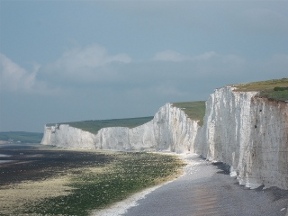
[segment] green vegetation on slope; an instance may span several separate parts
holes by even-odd
[[[43,136],[43,133],[25,132],[19,131],[21,132],[0,132],[0,140],[5,141],[15,142],[19,141],[22,143],[40,143]]]
[[[287,101],[288,99],[288,78],[285,78],[281,79],[277,79],[250,83],[244,84],[235,85],[233,86],[237,87],[236,91],[258,91],[260,92],[259,96],[275,100],[283,101]]]
[[[83,169],[72,172],[72,178],[69,186],[73,188],[70,194],[46,199],[36,204],[36,205],[32,203],[25,208],[27,209],[25,213],[31,214],[50,215],[75,215],[83,216],[88,215],[91,210],[103,208],[110,204],[126,198],[133,193],[143,190],[145,188],[153,186],[165,181],[169,180],[179,174],[180,168],[184,165],[182,161],[174,156],[148,153],[129,153],[117,153],[109,156],[114,158],[112,163],[98,166],[98,170],[93,172],[93,169]]]
[[[181,109],[186,113],[189,118],[195,120],[199,120],[199,124],[200,126],[203,125],[203,120],[205,113],[205,101],[195,101],[193,102],[183,102],[173,103],[172,105]]]
[[[97,120],[83,121],[75,122],[59,123],[62,124],[68,124],[72,127],[78,128],[92,133],[97,134],[98,131],[103,128],[112,127],[124,127],[133,128],[144,124],[148,122],[154,118],[151,116],[149,117],[129,118],[125,119],[121,119],[101,120]],[[47,126],[52,125],[56,125],[54,124],[48,124]]]

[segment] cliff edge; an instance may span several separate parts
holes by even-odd
[[[194,142],[199,128],[198,120],[193,120],[187,117],[187,115],[183,110],[168,103],[159,109],[153,119],[142,125],[133,128],[123,127],[105,127],[100,129],[96,134],[88,132],[78,128],[72,127],[68,124],[58,124],[45,126],[44,135],[41,144],[46,144],[67,148],[98,149],[108,149],[128,151],[169,151],[181,153],[193,150],[194,146]]]

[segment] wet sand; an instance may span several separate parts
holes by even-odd
[[[75,151],[64,150],[49,146],[25,144],[10,144],[8,145],[0,145],[0,215],[29,215],[24,213],[29,205],[32,203],[36,203],[47,198],[51,198],[59,196],[67,196],[75,189],[69,186],[71,175],[77,175],[81,173],[83,169],[97,167],[110,161],[112,157],[101,152]]]
[[[287,212],[288,200],[288,192],[280,189],[274,188],[267,189],[259,188],[255,190],[251,190],[239,185],[235,178],[231,178],[228,174],[227,167],[220,163],[214,165],[210,162],[206,161],[194,155],[186,157],[188,164],[185,170],[185,174],[174,181],[171,182],[154,189],[145,191],[134,196],[132,200],[124,201],[113,206],[108,210],[96,213],[93,215],[112,216],[120,215],[131,216],[209,216],[285,216]]]
[[[64,175],[71,169],[98,165],[107,163],[110,159],[110,157],[104,154],[85,151],[75,151],[63,150],[46,146],[33,144],[29,145],[19,145],[16,144],[12,145],[0,145],[0,186],[18,183],[25,181],[40,181],[49,178]]]

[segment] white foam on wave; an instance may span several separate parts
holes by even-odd
[[[13,161],[11,160],[0,160],[0,163],[7,163]],[[3,157],[8,158],[12,156],[10,155],[0,154],[0,157]]]
[[[159,185],[145,190],[136,194],[132,195],[132,196],[124,200],[112,205],[110,208],[101,210],[96,210],[92,212],[91,216],[119,216],[125,214],[129,208],[133,207],[138,205],[138,201],[145,198],[146,196],[147,195],[158,188],[162,186],[163,185]]]
[[[0,157],[11,157],[11,155],[0,154]]]

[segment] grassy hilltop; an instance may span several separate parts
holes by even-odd
[[[79,121],[75,122],[68,122],[60,123],[57,125],[66,124],[67,124],[73,127],[77,128],[96,134],[100,129],[110,127],[123,127],[134,128],[144,124],[152,120],[154,116],[150,116],[148,117],[130,118],[122,119],[100,120]],[[205,102],[203,101],[198,101],[194,102],[185,102],[173,103],[172,105],[176,107],[180,108],[186,113],[189,118],[200,121],[199,124],[202,125],[205,112]],[[55,123],[53,124],[47,124],[47,126],[51,126],[56,124]]]
[[[259,97],[263,97],[278,101],[288,101],[288,78],[284,78],[280,79],[276,79],[264,81],[254,82],[244,84],[232,85],[236,87],[237,87],[236,91],[241,91],[245,92],[254,91],[259,91]],[[203,120],[205,113],[205,102],[203,101],[196,101],[192,102],[183,102],[173,103],[173,106],[177,107],[181,109],[186,113],[188,117],[194,120],[199,120],[199,125],[203,125]]]
[[[57,125],[66,124],[67,124],[73,127],[77,128],[96,134],[100,129],[110,127],[124,127],[133,128],[139,126],[148,122],[153,119],[153,115],[148,117],[131,118],[121,119],[101,120],[90,120],[86,121],[68,122],[60,123]],[[47,124],[47,126],[51,126],[56,124]]]
[[[245,84],[233,85],[237,88],[236,91],[242,91],[246,92],[251,91],[258,91],[260,92],[259,97],[263,97],[268,98],[274,100],[283,101],[287,101],[288,99],[288,78],[284,78],[280,79],[276,79],[264,81],[254,82],[249,83]]]
[[[192,102],[183,102],[173,103],[172,105],[181,109],[185,112],[188,117],[189,118],[195,120],[199,120],[199,125],[201,125],[203,124],[203,120],[205,113],[205,101],[196,101]]]

